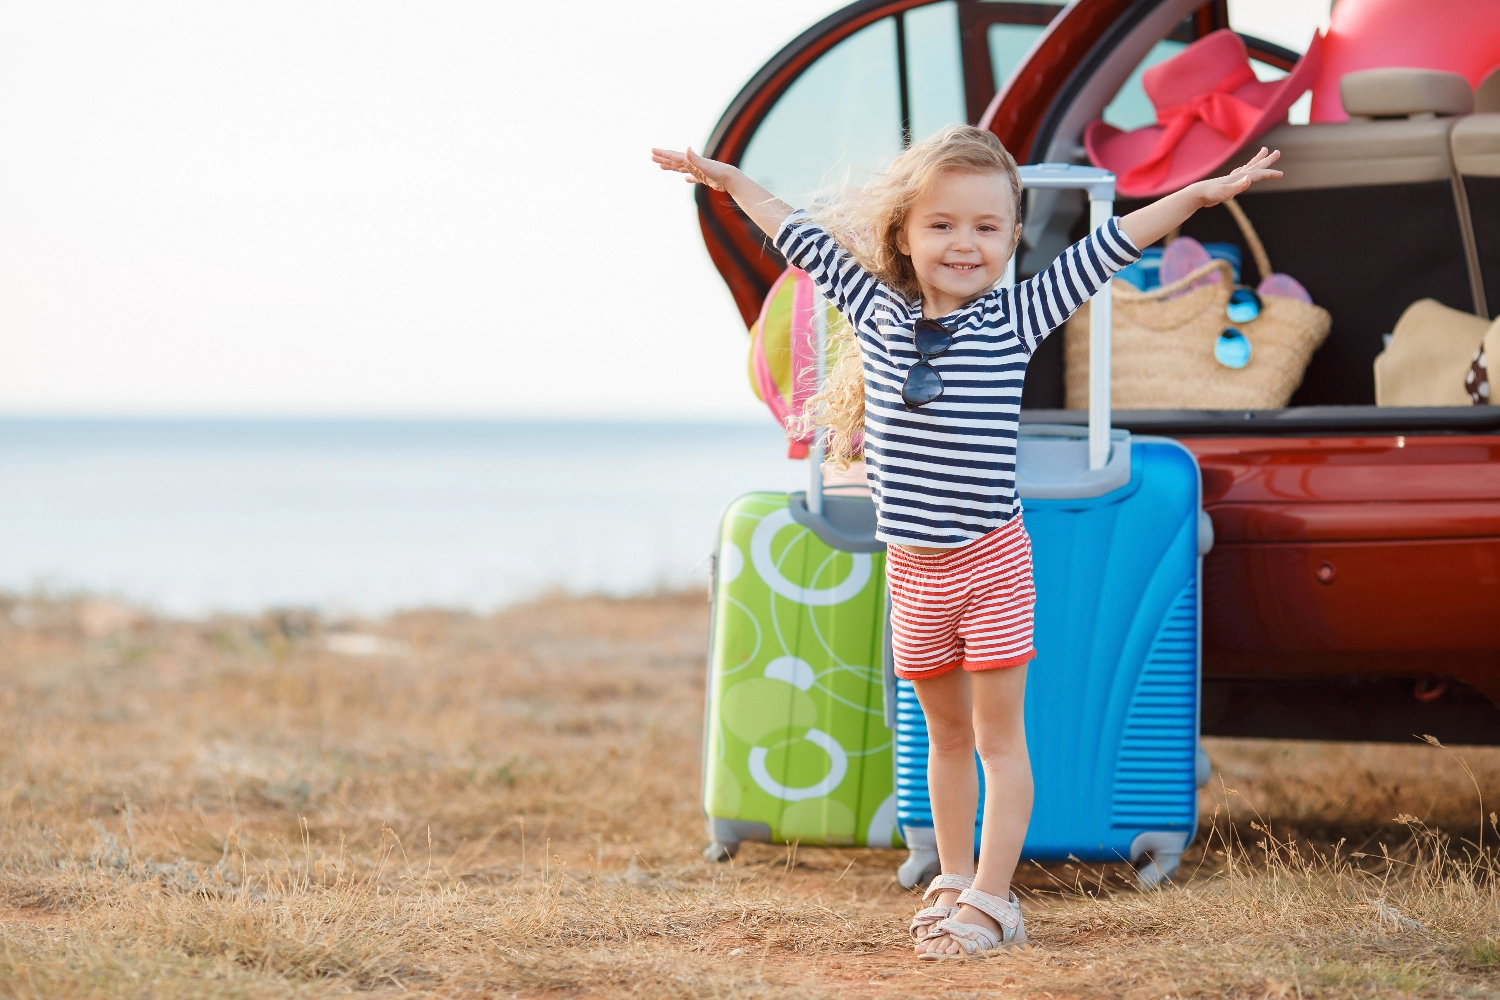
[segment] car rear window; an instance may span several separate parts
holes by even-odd
[[[858,31],[832,48],[802,73],[768,113],[747,146],[739,166],[777,196],[794,204],[805,204],[821,190],[867,179],[862,173],[888,163],[902,148],[900,96],[895,29],[892,18],[884,18]]]
[[[989,25],[987,33],[996,92],[1001,88],[1045,29],[1045,25],[996,23]]]

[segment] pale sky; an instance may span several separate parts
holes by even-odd
[[[0,8],[0,414],[605,417],[749,417],[761,411],[745,382],[745,329],[703,247],[688,187],[649,165],[649,146],[700,144],[737,90],[783,43],[842,4],[788,0],[507,3],[275,0],[199,2],[49,0]],[[1327,11],[1326,0],[1234,3],[1236,27],[1300,49]]]

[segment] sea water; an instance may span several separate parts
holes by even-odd
[[[753,489],[804,489],[808,463],[788,460],[780,428],[768,420],[737,424],[343,421],[0,420],[0,590],[98,593],[183,615],[292,606],[371,614],[427,605],[485,611],[551,590],[622,595],[706,585],[719,516],[726,503]]]

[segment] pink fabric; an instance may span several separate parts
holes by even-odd
[[[1500,67],[1500,4],[1490,0],[1341,0],[1333,7],[1327,37],[1327,50],[1321,72],[1314,82],[1310,121],[1315,122],[1346,122],[1339,86],[1343,75],[1358,70],[1385,67],[1411,67],[1460,73],[1475,88],[1489,72]]]
[[[910,680],[937,677],[959,666],[971,671],[1016,667],[1033,659],[1033,615],[1035,596],[1030,539],[1019,514],[1005,524],[968,544],[936,554],[916,554],[896,545],[888,547],[886,568],[891,598],[892,645],[897,675]]]
[[[770,303],[775,297],[781,285],[792,273],[790,269],[781,275],[773,285],[765,298],[760,316],[756,325],[756,338],[752,345],[753,369],[762,398],[777,420],[783,424],[789,411],[781,395],[781,391],[775,380],[766,357],[763,336]]]
[[[801,414],[807,402],[816,392],[816,335],[814,323],[814,289],[812,279],[803,272],[798,272],[807,280],[799,280],[795,286],[791,334],[792,370],[792,384],[793,388],[791,413]]]
[[[1232,90],[1255,79],[1253,75],[1245,76],[1240,71],[1248,66],[1246,50],[1243,42],[1233,31],[1221,30],[1209,34],[1193,43],[1175,56],[1146,70],[1142,77],[1142,89],[1158,111],[1187,103],[1199,96],[1221,88],[1225,82],[1232,79],[1227,89]]]
[[[1234,91],[1247,83],[1256,82],[1249,63],[1233,68],[1210,90],[1173,107],[1157,108],[1157,120],[1162,129],[1150,154],[1120,177],[1121,185],[1136,188],[1154,188],[1168,178],[1174,153],[1189,129],[1200,121],[1231,141],[1253,128],[1261,109],[1234,95]]]
[[[1118,174],[1117,190],[1125,197],[1140,198],[1160,196],[1211,174],[1241,147],[1286,118],[1287,109],[1306,90],[1321,68],[1322,35],[1314,35],[1305,54],[1285,80],[1261,83],[1254,77],[1242,39],[1226,28],[1202,38],[1171,59],[1151,68],[1143,76],[1143,87],[1157,109],[1158,124],[1125,132],[1100,120],[1092,121],[1084,131],[1084,145],[1092,162]]]
[[[1190,237],[1182,236],[1168,244],[1163,251],[1158,272],[1160,284],[1168,286],[1211,261],[1212,257],[1199,241]]]
[[[794,459],[806,458],[812,438],[810,434],[793,435],[788,426],[794,416],[801,413],[806,402],[814,393],[815,374],[812,370],[814,350],[810,343],[812,339],[813,287],[811,279],[804,271],[789,267],[773,284],[764,301],[756,329],[756,338],[751,347],[753,372],[762,398],[788,435],[788,457]],[[795,281],[791,333],[793,403],[789,407],[771,371],[762,340],[770,305],[786,281]]]
[[[1163,252],[1159,268],[1159,278],[1161,285],[1171,285],[1211,261],[1212,257],[1203,245],[1191,237],[1179,237],[1168,245]],[[1216,269],[1206,274],[1189,286],[1167,297],[1168,299],[1181,296],[1196,288],[1223,281],[1222,271]]]
[[[1276,296],[1290,298],[1311,304],[1312,300],[1309,294],[1301,284],[1289,275],[1277,272],[1266,277],[1260,284],[1257,290],[1263,296]]]
[[[753,375],[762,398],[786,433],[788,440],[788,459],[802,459],[807,457],[814,435],[810,432],[792,434],[791,423],[804,412],[807,403],[817,391],[815,310],[817,302],[815,284],[806,272],[797,268],[788,268],[775,281],[764,299],[751,349]],[[790,335],[792,397],[790,403],[784,398],[772,372],[762,339],[771,303],[787,281],[794,282]],[[856,434],[852,442],[857,454],[862,450],[862,434]]]

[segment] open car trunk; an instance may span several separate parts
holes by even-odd
[[[1485,317],[1500,299],[1500,113],[1277,127],[1253,143],[1282,149],[1285,175],[1240,198],[1276,269],[1296,277],[1332,316],[1332,329],[1285,410],[1116,410],[1112,423],[1135,434],[1177,437],[1197,456],[1216,537],[1204,567],[1204,733],[1402,741],[1427,732],[1450,742],[1500,743],[1500,406],[1376,407],[1373,364],[1405,307],[1424,297]],[[1021,162],[1082,162],[1081,129],[1099,116],[1124,129],[1150,123],[1153,113],[1139,92],[1139,69],[1230,23],[1225,3],[1194,0],[1083,0],[1067,8],[964,0],[861,0],[809,30],[770,62],[742,92],[713,133],[709,154],[739,164],[792,203],[806,203],[794,176],[832,176],[834,162],[810,165],[777,150],[782,138],[817,131],[829,147],[857,153],[849,166],[876,166],[898,152],[904,136],[925,136],[947,121],[969,120],[992,129]],[[784,262],[729,200],[702,190],[698,198],[705,239],[748,324]],[[1085,231],[1082,197],[1029,195],[1019,274],[1034,273]],[[1086,413],[1063,409],[1063,337],[1060,330],[1045,342],[1027,369],[1022,422],[1086,424]],[[1243,242],[1226,210],[1199,212],[1181,231],[1204,242]],[[1246,36],[1257,69],[1289,69],[1298,55]],[[857,121],[870,135],[827,125]]]
[[[1429,731],[1450,742],[1496,743],[1495,704],[1500,704],[1500,432],[1500,407],[1394,409],[1371,407],[1299,407],[1266,411],[1114,411],[1113,424],[1137,434],[1175,436],[1195,454],[1203,474],[1203,503],[1214,524],[1215,542],[1204,563],[1205,734],[1404,740]],[[1087,424],[1082,410],[1023,410],[1023,422]]]

